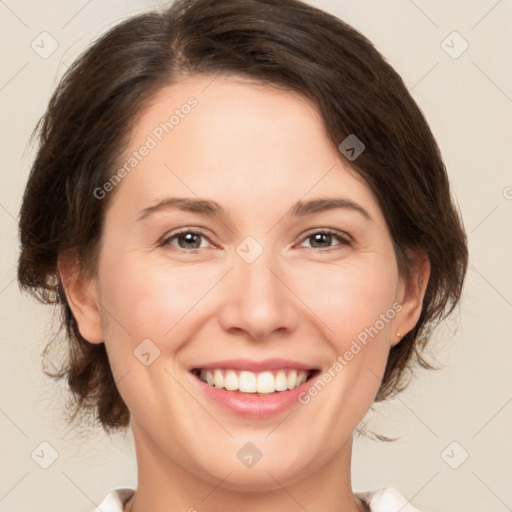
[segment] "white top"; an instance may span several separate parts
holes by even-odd
[[[371,512],[420,512],[419,510],[410,505],[406,499],[394,488],[389,487],[368,491],[353,492],[358,497],[370,507]],[[127,502],[134,492],[134,489],[128,488],[118,488],[110,491],[101,503],[93,512],[123,512],[123,505]]]

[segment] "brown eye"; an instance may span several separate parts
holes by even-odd
[[[188,249],[192,250],[196,250],[201,248],[201,239],[207,240],[206,236],[200,232],[195,231],[188,229],[186,229],[176,233],[172,234],[164,238],[160,244],[162,246],[176,246],[180,249],[186,250]],[[177,244],[171,243],[176,239]]]
[[[307,235],[304,240],[310,240],[310,247],[314,249],[328,249],[332,247],[332,243],[338,240],[339,243],[335,245],[333,251],[340,247],[338,246],[344,247],[348,245],[350,246],[350,242],[347,237],[336,231],[330,230],[320,230]]]

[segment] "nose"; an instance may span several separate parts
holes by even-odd
[[[224,281],[223,288],[225,299],[219,315],[222,326],[227,332],[242,332],[248,337],[256,341],[265,340],[281,330],[281,335],[287,331],[292,331],[296,328],[299,316],[298,305],[299,301],[293,292],[293,284],[275,259],[270,256],[271,251],[265,251],[254,261],[249,263],[236,254],[234,258],[234,267]]]

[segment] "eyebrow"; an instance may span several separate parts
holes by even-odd
[[[198,213],[209,216],[227,217],[227,211],[218,203],[211,200],[191,198],[180,198],[174,197],[164,199],[152,206],[145,208],[139,212],[138,221],[145,219],[157,212],[173,209],[189,212]],[[367,221],[373,221],[372,217],[363,207],[351,200],[346,198],[319,198],[307,201],[299,201],[293,205],[289,215],[296,217],[301,217],[320,212],[336,209],[344,209],[354,211],[360,213]]]

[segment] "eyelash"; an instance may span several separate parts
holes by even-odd
[[[325,249],[321,248],[310,248],[317,252],[332,252],[340,249],[346,246],[351,247],[352,243],[351,239],[346,235],[344,235],[340,232],[327,228],[323,229],[319,229],[306,233],[301,240],[303,242],[317,234],[325,234],[335,236],[341,243],[334,247]],[[183,234],[192,234],[199,235],[208,240],[210,239],[202,232],[188,228],[184,228],[165,237],[159,242],[159,246],[170,246],[170,241]],[[186,252],[195,253],[202,248],[198,248],[189,250],[177,247],[178,250]]]

